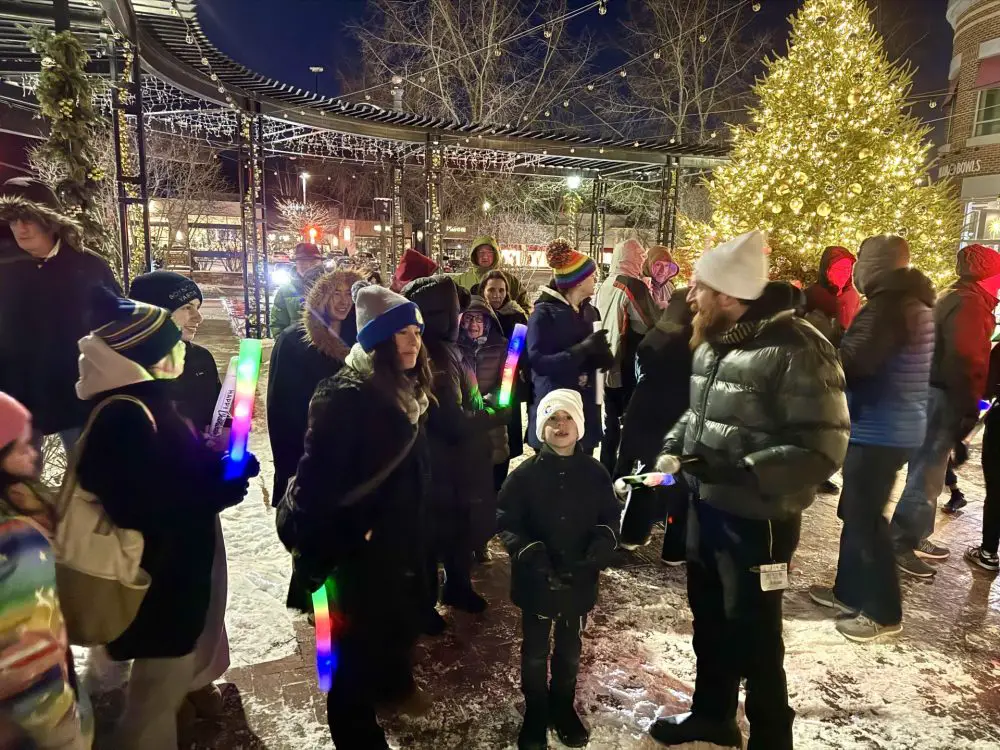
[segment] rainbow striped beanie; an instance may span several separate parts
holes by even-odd
[[[162,308],[128,299],[119,298],[115,293],[104,287],[97,287],[94,294],[94,320],[101,323],[93,332],[113,350],[144,367],[152,366],[169,354],[181,338],[181,332],[171,318],[171,313]]]
[[[554,278],[557,288],[562,291],[568,290],[578,285],[597,271],[596,263],[590,258],[574,249],[570,243],[565,238],[557,238],[550,243],[546,251],[546,260],[554,272]]]

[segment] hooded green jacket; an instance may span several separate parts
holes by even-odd
[[[482,279],[490,270],[501,270],[508,279],[508,296],[526,310],[531,309],[527,297],[527,291],[517,276],[511,271],[505,268],[502,261],[499,244],[494,238],[487,236],[475,238],[470,253],[470,260],[472,265],[468,270],[455,274],[450,274],[458,286],[472,292],[474,286],[478,285]],[[476,249],[484,244],[494,248],[494,263],[484,269],[476,265],[475,257]],[[481,295],[482,290],[478,290]]]

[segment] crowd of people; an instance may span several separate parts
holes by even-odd
[[[811,287],[770,280],[765,235],[751,232],[703,252],[686,288],[675,289],[679,268],[668,248],[628,240],[616,246],[602,284],[595,260],[558,238],[546,250],[553,277],[532,300],[490,236],[473,242],[468,272],[444,275],[428,257],[408,250],[387,286],[349,266],[325,270],[318,247],[304,243],[295,250],[296,273],[276,295],[266,403],[278,537],[292,555],[287,606],[312,615],[312,594],[324,588],[332,609],[337,662],[326,704],[331,735],[338,750],[389,748],[379,715],[424,713],[430,704],[412,675],[414,643],[450,627],[438,605],[483,616],[490,604],[473,586],[474,565],[491,559],[488,544],[497,535],[510,556],[511,602],[522,611],[521,685],[526,703],[518,750],[544,750],[550,727],[569,748],[586,746],[590,730],[574,704],[583,627],[599,596],[600,571],[651,540],[657,522],[665,527],[660,559],[671,567],[686,564],[697,672],[691,713],[655,720],[649,734],[665,747],[699,740],[738,748],[744,739],[736,718],[740,684],[745,678],[750,750],[790,750],[793,720],[783,667],[782,602],[806,509],[842,467],[840,555],[834,585],[809,589],[811,599],[837,613],[836,630],[856,643],[899,634],[904,619],[899,574],[931,579],[949,551],[930,539],[947,472],[967,458],[965,442],[996,394],[1000,361],[990,353],[1000,276],[1000,254],[975,244],[957,252],[957,282],[940,294],[911,262],[904,238],[872,236],[854,254],[841,246],[826,249]],[[12,232],[0,245],[0,652],[3,662],[0,736],[24,747],[73,750],[90,747],[93,726],[68,645],[103,646],[112,659],[133,662],[113,747],[125,750],[175,750],[187,722],[223,710],[216,681],[228,667],[226,557],[219,512],[242,501],[260,468],[253,455],[236,462],[212,424],[221,383],[213,356],[193,341],[201,321],[202,291],[184,275],[160,270],[136,277],[125,298],[104,261],[80,245],[80,230],[43,183],[15,178],[0,188],[0,217]],[[964,554],[971,565],[995,573],[1000,532],[1000,407],[989,406],[982,445],[986,492],[982,543]],[[66,477],[55,491],[39,482],[39,447],[45,435],[60,435],[68,454]],[[526,341],[509,401],[498,398],[509,344],[517,324],[527,325]],[[908,463],[907,484],[890,524],[884,516],[898,471]],[[87,549],[102,552],[88,567]]]

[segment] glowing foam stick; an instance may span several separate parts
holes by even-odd
[[[233,357],[230,361],[214,411],[212,421],[208,433],[214,437],[221,435],[231,411],[236,389],[237,369],[238,357]]]
[[[602,405],[604,400],[605,375],[602,370],[597,370],[595,380],[595,400],[598,405]],[[600,321],[595,321],[593,324],[594,333],[603,329]]]
[[[500,391],[497,404],[502,408],[509,406],[511,401],[514,381],[520,356],[524,347],[527,331],[527,326],[523,324],[516,324],[513,330],[503,370]]]
[[[247,446],[252,420],[256,389],[260,368],[262,352],[262,342],[258,339],[242,339],[237,366],[236,387],[232,410],[233,418],[229,449],[229,460],[226,471],[226,476],[231,478],[240,474],[247,455]]]
[[[337,660],[333,638],[334,620],[328,595],[328,588],[332,590],[334,605],[336,601],[336,584],[332,579],[328,579],[326,583],[316,590],[312,595],[315,622],[316,642],[316,664],[319,689],[323,692],[329,692],[332,687],[333,675],[336,670]]]

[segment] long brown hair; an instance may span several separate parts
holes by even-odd
[[[401,368],[394,336],[377,345],[373,351],[373,374],[372,381],[378,390],[390,400],[396,402],[399,392],[412,387],[415,394],[424,393],[431,403],[437,403],[432,391],[433,385],[433,377],[426,347],[422,343],[415,367],[409,371],[405,371]]]

